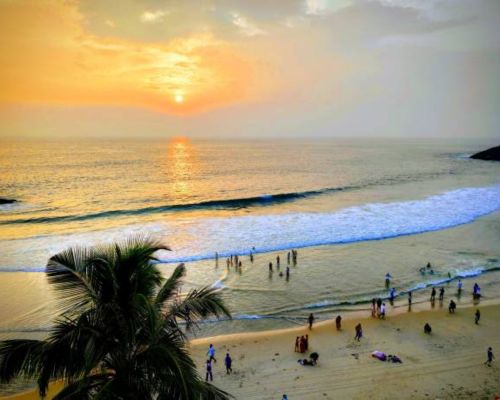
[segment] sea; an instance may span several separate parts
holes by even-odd
[[[389,273],[398,298],[388,310],[406,305],[407,293],[412,290],[415,302],[427,303],[431,286],[445,287],[447,295],[455,295],[459,278],[465,288],[458,304],[469,301],[473,283],[479,282],[484,299],[500,299],[500,163],[469,159],[471,154],[499,143],[482,139],[372,139],[206,140],[179,137],[159,140],[92,140],[2,141],[0,145],[0,197],[18,200],[12,204],[0,205],[0,339],[45,336],[57,314],[57,299],[43,272],[49,257],[71,246],[90,246],[124,240],[134,235],[151,235],[172,248],[158,253],[158,268],[167,277],[180,262],[188,267],[182,291],[208,286],[217,288],[234,317],[230,320],[209,319],[200,324],[197,337],[304,325],[310,312],[320,321],[350,312],[368,309],[372,298],[389,296],[384,277]],[[227,266],[227,258],[238,254],[242,267]],[[298,251],[296,264],[286,256],[292,249]],[[430,262],[432,272],[425,267]]]

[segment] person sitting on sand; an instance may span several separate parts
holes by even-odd
[[[477,309],[475,315],[475,324],[477,325],[479,322],[481,314],[480,313],[479,309]]]
[[[319,357],[319,354],[315,352],[310,354],[310,360],[306,359],[299,359],[298,362],[299,363],[302,365],[309,366],[315,366]]]
[[[288,400],[288,396],[285,394],[283,394],[282,400]]]
[[[355,336],[355,340],[361,341],[360,340],[362,336],[362,328],[361,323],[358,323],[355,328],[355,332],[356,332]]]
[[[297,352],[301,351],[300,350],[300,339],[298,335],[296,338],[295,344],[295,348],[294,351]]]
[[[429,323],[426,323],[424,326],[424,333],[427,334],[431,334],[432,330],[432,329]]]
[[[452,300],[450,300],[449,307],[449,313],[455,313],[456,307],[456,303]]]
[[[339,314],[336,318],[335,323],[336,321],[336,328],[339,332],[341,329],[341,321],[342,319],[340,315]]]

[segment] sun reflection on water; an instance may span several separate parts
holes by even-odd
[[[191,181],[197,170],[197,162],[195,152],[192,144],[188,138],[182,137],[174,137],[168,142],[167,159],[167,165],[169,178],[171,179],[171,187],[168,194],[178,200],[187,199],[192,192]]]

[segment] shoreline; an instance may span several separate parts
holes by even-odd
[[[365,310],[343,314],[341,331],[336,331],[334,320],[329,319],[315,323],[311,331],[305,326],[270,330],[266,331],[238,333],[193,339],[188,342],[187,346],[202,376],[206,350],[209,343],[213,343],[217,351],[216,356],[221,359],[214,365],[214,384],[232,394],[238,399],[280,399],[283,393],[287,393],[290,399],[348,399],[435,398],[446,399],[477,398],[494,399],[493,394],[500,395],[500,380],[494,379],[500,368],[497,360],[490,369],[483,365],[487,346],[492,346],[495,354],[500,351],[500,338],[497,333],[500,328],[500,299],[482,300],[477,306],[472,304],[459,306],[455,315],[450,315],[447,308],[424,309],[424,304],[417,305],[410,313],[405,307],[392,308],[384,321],[373,317]],[[293,351],[295,336],[310,334],[310,350],[321,354],[317,367],[300,366],[297,362],[298,358],[306,358],[308,353],[300,354]],[[403,364],[392,364],[374,359],[369,355],[376,350],[399,355],[403,360]],[[34,389],[0,398],[6,400],[30,400],[39,399]],[[230,351],[233,361],[233,375],[225,375],[223,361],[225,351]],[[359,322],[363,325],[364,335],[360,342],[353,341],[354,325]],[[473,316],[475,307],[481,308],[482,316],[479,326],[474,325]],[[51,384],[50,395],[45,398],[50,400],[60,388],[61,382]],[[434,329],[430,336],[423,333],[424,322],[429,322]]]

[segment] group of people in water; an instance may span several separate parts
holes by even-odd
[[[280,277],[286,276],[287,281],[290,277],[290,264],[297,265],[298,251],[292,248],[287,254],[287,265],[285,268],[284,272],[280,269],[281,263],[280,255],[276,255],[275,264],[271,261],[269,262],[268,266],[270,277],[272,277],[275,267]],[[243,264],[240,256],[231,254],[230,256],[226,258],[226,265],[228,270],[233,266],[237,272],[241,273]],[[254,257],[255,247],[251,247],[253,248],[249,254],[250,263],[254,263]],[[218,252],[215,252],[215,258],[216,266],[218,266],[219,256]]]

